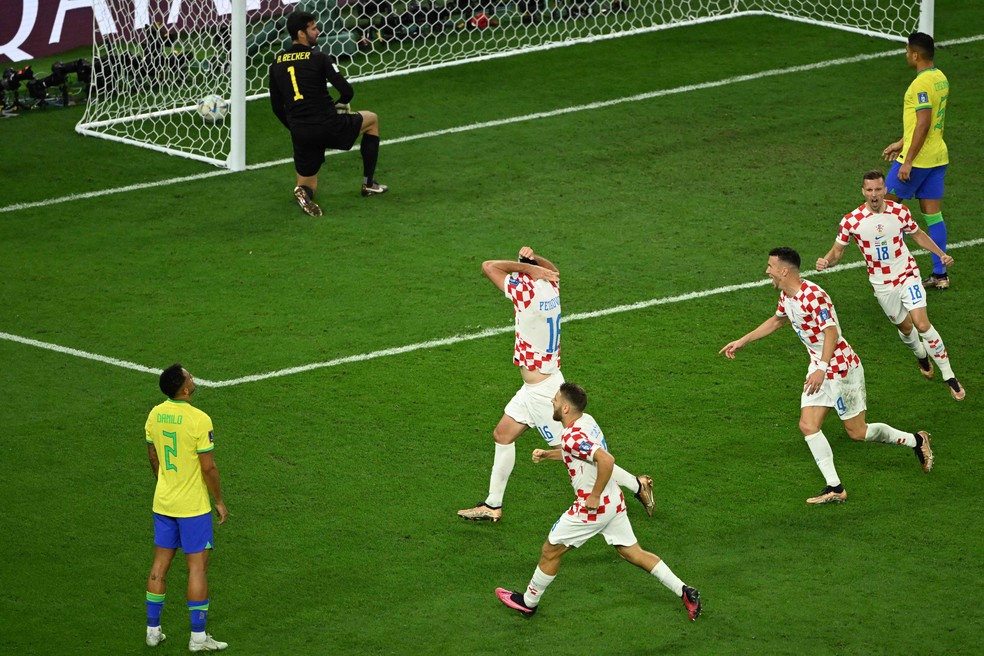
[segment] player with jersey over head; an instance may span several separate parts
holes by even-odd
[[[926,296],[918,267],[905,242],[905,235],[910,236],[918,244],[940,258],[944,266],[949,267],[954,261],[928,235],[919,229],[905,205],[887,200],[884,175],[877,169],[863,174],[862,187],[865,203],[841,219],[838,235],[830,251],[816,261],[816,269],[820,271],[835,265],[840,261],[849,242],[853,239],[864,256],[870,281],[877,299],[888,318],[897,327],[899,336],[918,359],[920,372],[928,379],[933,378],[934,370],[930,357],[936,362],[953,398],[959,401],[965,397],[965,391],[953,373],[948,353],[938,332],[929,321]]]
[[[618,552],[623,559],[650,573],[682,600],[691,620],[695,620],[702,612],[699,591],[683,583],[658,556],[642,549],[635,536],[627,514],[623,495],[613,478],[615,460],[609,452],[603,432],[592,416],[584,412],[588,397],[582,388],[572,383],[563,383],[550,401],[554,420],[560,422],[563,428],[559,448],[548,450],[538,449],[533,452],[533,461],[561,460],[565,463],[576,495],[573,504],[555,523],[542,547],[540,560],[525,591],[521,593],[499,588],[495,592],[502,603],[528,617],[536,613],[542,594],[557,575],[562,557],[569,549],[579,547],[595,535],[601,534]]]
[[[314,199],[318,184],[318,173],[325,159],[325,148],[344,151],[350,150],[359,136],[363,134],[360,148],[363,164],[362,196],[383,194],[388,188],[374,180],[380,142],[378,116],[370,111],[351,112],[349,104],[354,95],[352,87],[334,66],[334,58],[316,49],[317,42],[321,32],[312,13],[296,12],[288,16],[286,26],[292,42],[291,47],[277,55],[269,70],[269,92],[273,112],[291,134],[296,175],[295,197],[304,212],[312,216],[320,216],[324,213]],[[340,93],[339,98],[333,100],[327,89],[328,82]]]
[[[146,602],[148,619],[147,623],[146,644],[153,647],[165,640],[161,627],[161,617],[166,591],[166,576],[178,547],[184,551],[188,570],[187,599],[191,621],[190,652],[220,651],[228,646],[205,632],[209,602],[207,575],[209,553],[213,548],[213,533],[209,492],[214,500],[220,524],[226,521],[228,513],[221,494],[219,475],[213,456],[214,442],[212,421],[207,414],[191,405],[191,396],[196,390],[194,379],[179,363],[162,371],[159,381],[160,389],[168,398],[151,410],[144,426],[150,466],[157,481],[153,505],[154,531],[154,558],[147,585]]]
[[[747,344],[773,334],[788,322],[806,347],[810,360],[801,398],[801,411],[799,427],[812,454],[827,483],[819,495],[806,499],[809,504],[839,503],[846,500],[847,494],[837,474],[830,445],[822,430],[823,422],[830,408],[835,408],[852,440],[902,445],[912,448],[924,472],[929,473],[933,466],[934,460],[928,432],[907,433],[881,423],[866,423],[866,393],[864,371],[860,360],[852,348],[843,337],[833,303],[825,291],[817,285],[800,277],[800,256],[793,248],[779,247],[770,251],[766,273],[775,288],[780,290],[779,302],[775,314],[754,330],[723,347],[719,352],[734,360],[736,352]]]
[[[459,510],[458,516],[469,520],[498,522],[502,516],[502,501],[507,483],[515,464],[515,441],[529,428],[535,428],[548,444],[554,446],[559,444],[562,427],[553,417],[551,399],[564,381],[560,368],[561,314],[559,271],[552,262],[525,246],[519,251],[520,261],[492,260],[483,262],[482,270],[489,280],[510,299],[514,307],[516,329],[513,362],[520,369],[524,384],[507,405],[503,415],[493,432],[495,451],[488,496],[475,507]],[[630,490],[644,506],[648,515],[652,515],[654,504],[651,478],[645,475],[637,477],[617,466],[614,479],[620,486]]]

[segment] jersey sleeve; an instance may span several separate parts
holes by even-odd
[[[905,205],[901,205],[899,215],[898,214],[899,220],[902,225],[902,230],[907,234],[912,234],[919,230],[918,226],[912,217],[910,210]]]
[[[932,98],[932,83],[928,77],[920,76],[914,80],[911,88],[914,95],[913,102],[913,109],[917,112],[921,110],[929,109],[933,109]]]
[[[845,246],[849,244],[852,233],[852,224],[851,215],[846,215],[840,221],[838,233],[835,240],[838,244]]]
[[[332,87],[338,91],[339,97],[335,102],[339,104],[348,104],[354,98],[354,90],[350,83],[345,79],[332,63],[332,59],[328,55],[322,54],[321,62],[324,68],[325,77]]]
[[[512,273],[506,280],[504,287],[505,294],[513,303],[516,308],[523,309],[530,304],[534,295],[534,290],[533,281],[528,275],[521,273]]]
[[[785,295],[784,293],[781,293],[779,299],[776,310],[775,315],[780,318],[786,318],[787,316],[784,305]]]
[[[818,330],[822,331],[828,327],[838,325],[832,311],[832,304],[829,297],[825,292],[817,294],[810,301],[805,309],[814,316]]]
[[[195,440],[196,448],[196,452],[200,454],[212,451],[214,448],[214,432],[212,422],[209,415],[203,415],[197,427],[197,434],[193,436]]]
[[[154,444],[153,437],[151,431],[151,416],[149,415],[145,423],[145,439],[148,444]]]
[[[563,436],[561,448],[564,452],[573,457],[582,460],[590,462],[594,461],[594,455],[600,445],[591,441],[586,433],[580,427],[573,427],[570,429],[566,430]]]

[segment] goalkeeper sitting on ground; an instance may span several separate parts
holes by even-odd
[[[287,17],[287,30],[292,39],[291,47],[277,55],[270,67],[269,90],[273,112],[291,133],[297,181],[294,194],[303,211],[312,216],[322,216],[322,210],[314,201],[318,180],[318,172],[325,159],[325,148],[348,151],[362,134],[360,149],[363,161],[363,181],[361,192],[364,197],[385,193],[388,188],[374,179],[380,141],[377,115],[369,111],[352,112],[348,105],[354,94],[352,87],[334,66],[332,57],[315,49],[320,32],[314,14],[296,11]],[[339,91],[340,97],[334,102],[327,89],[328,82]]]

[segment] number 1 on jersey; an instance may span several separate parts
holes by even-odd
[[[548,355],[554,353],[559,349],[560,331],[560,326],[561,314],[559,313],[554,317],[548,317],[546,318],[549,334],[549,341],[547,351]]]
[[[303,96],[300,92],[297,83],[295,73],[295,66],[288,66],[287,70],[290,76],[295,96],[294,94],[293,101],[302,100]]]

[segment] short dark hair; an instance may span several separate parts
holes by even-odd
[[[933,60],[935,55],[935,43],[933,37],[925,33],[916,31],[908,36],[908,44],[910,48],[919,52],[925,58],[929,60]]]
[[[588,401],[586,392],[579,385],[565,381],[559,388],[560,394],[575,408],[577,412],[583,412],[586,407]]]
[[[306,30],[309,23],[316,20],[315,16],[311,13],[307,12],[293,12],[287,17],[286,28],[292,41],[296,40],[298,32]]]
[[[169,398],[173,399],[184,384],[186,380],[183,365],[176,363],[162,371],[160,376],[159,385],[162,392]]]
[[[769,253],[770,256],[776,256],[780,261],[799,269],[801,264],[801,258],[797,251],[790,247],[783,246],[781,247],[773,248]]]
[[[862,177],[862,185],[864,185],[864,181],[873,180],[884,180],[885,176],[882,171],[877,169],[873,169],[865,172]]]

